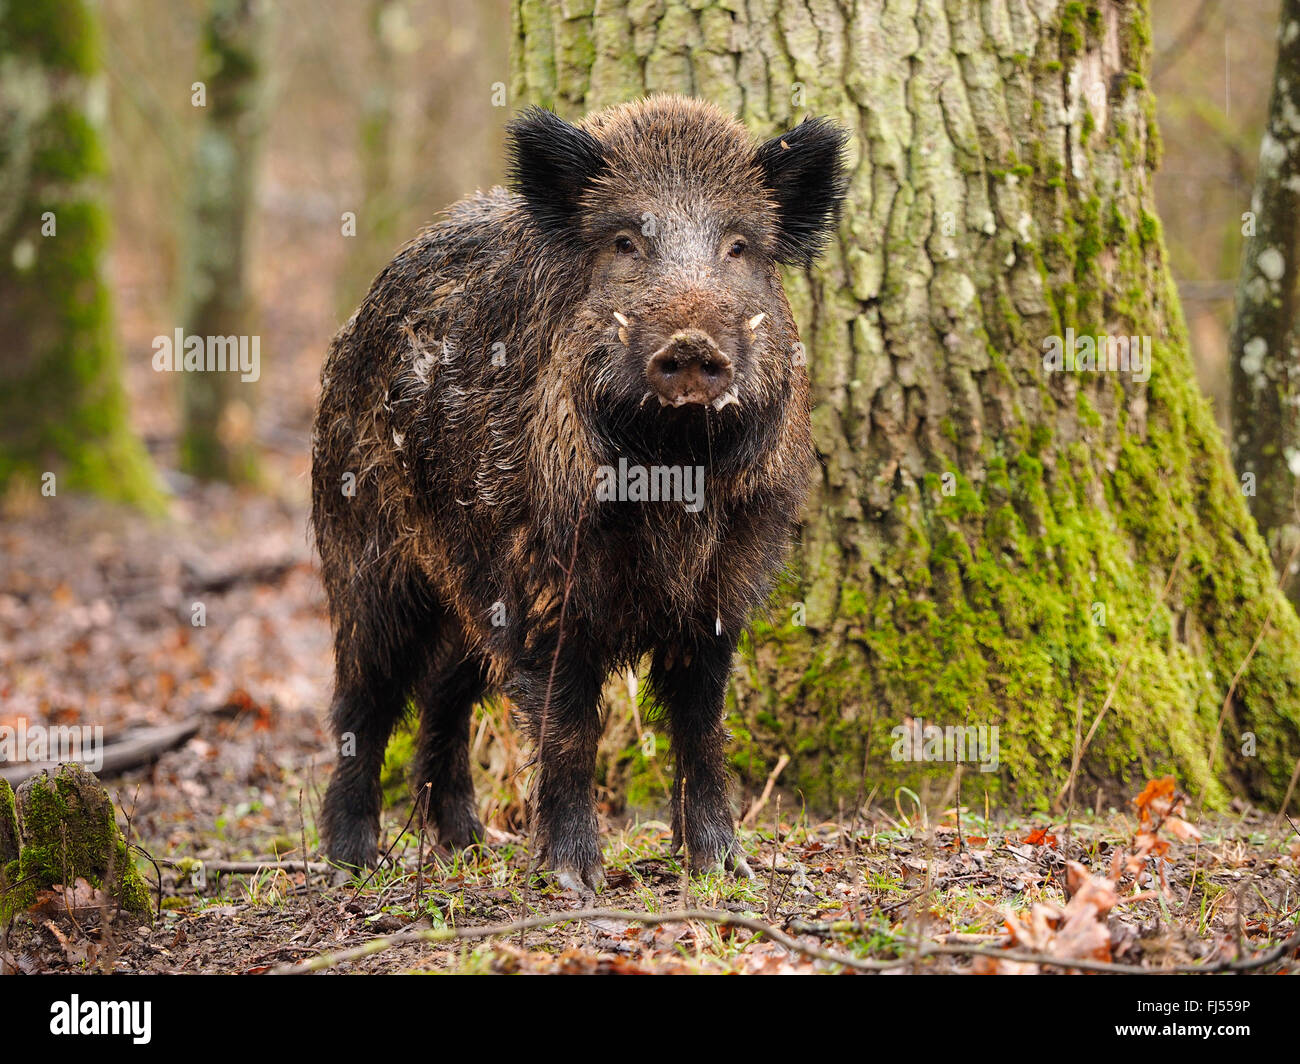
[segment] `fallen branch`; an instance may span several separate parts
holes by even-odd
[[[183,563],[185,574],[184,585],[187,593],[224,593],[241,584],[268,585],[280,580],[295,568],[306,563],[306,559],[292,555],[220,571],[206,571],[188,560]]]
[[[313,874],[323,874],[333,871],[335,867],[325,862],[305,862],[301,860],[254,860],[232,861],[195,858],[191,862],[166,860],[159,862],[171,868],[185,867],[196,862],[201,864],[205,872],[224,874],[255,874],[266,871],[307,872]]]
[[[980,956],[1061,968],[1117,974],[1209,974],[1219,972],[1242,972],[1268,966],[1300,946],[1300,929],[1276,947],[1248,960],[1224,961],[1209,965],[1180,965],[1152,968],[1086,959],[1053,957],[1019,950],[993,949],[979,945],[923,943],[916,954],[888,961],[857,958],[800,941],[761,920],[715,910],[692,910],[652,913],[607,909],[589,909],[548,914],[541,914],[511,923],[462,928],[420,929],[374,938],[357,947],[320,955],[302,962],[279,965],[268,973],[274,975],[306,974],[329,969],[403,945],[418,943],[436,944],[492,938],[577,921],[624,921],[648,926],[696,922],[744,929],[769,939],[793,953],[863,972],[882,972],[900,968],[930,956]]]

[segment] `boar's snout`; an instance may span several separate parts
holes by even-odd
[[[714,402],[731,386],[734,376],[732,362],[708,334],[698,329],[684,329],[675,333],[648,360],[646,371],[647,380],[664,405],[708,404]]]

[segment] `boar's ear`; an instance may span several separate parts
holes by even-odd
[[[822,249],[838,218],[840,205],[848,185],[843,151],[847,136],[842,128],[823,118],[806,119],[793,129],[762,144],[757,150],[756,161],[763,173],[764,183],[777,203],[779,215],[776,258],[783,263],[809,265]]]
[[[510,188],[522,196],[535,223],[547,237],[572,235],[581,194],[606,164],[601,145],[592,135],[540,107],[531,107],[512,120],[507,127]]]

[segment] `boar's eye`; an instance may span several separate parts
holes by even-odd
[[[621,255],[630,255],[634,254],[636,250],[636,246],[630,237],[619,235],[614,242],[614,247],[617,253]]]
[[[727,253],[729,258],[736,259],[741,258],[745,253],[748,247],[747,241],[742,238],[736,238],[730,245]]]

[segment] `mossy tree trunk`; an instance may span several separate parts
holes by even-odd
[[[0,487],[27,482],[32,491],[87,490],[152,507],[160,501],[148,457],[130,430],[103,266],[108,229],[103,182],[106,166],[99,129],[105,105],[96,20],[83,0],[32,0],[0,6]]]
[[[733,110],[763,137],[819,112],[852,130],[853,178],[839,239],[818,271],[786,276],[815,383],[814,428],[821,464],[789,582],[776,597],[739,672],[733,718],[741,773],[760,781],[782,748],[794,758],[783,779],[823,810],[872,787],[944,785],[955,776],[952,762],[894,762],[892,729],[909,717],[940,725],[998,725],[999,769],[967,773],[966,798],[1007,789],[1029,803],[1050,804],[1068,776],[1078,731],[1088,732],[1115,684],[1114,698],[1082,758],[1082,774],[1119,802],[1143,776],[1169,771],[1213,800],[1238,787],[1276,803],[1300,751],[1300,622],[1275,588],[1273,572],[1206,402],[1198,392],[1149,184],[1160,151],[1148,86],[1149,18],[1144,3],[934,0],[844,5],[833,0],[657,3],[516,1],[512,102],[545,104],[570,117],[654,90],[699,94]],[[1072,336],[1150,337],[1151,372],[1047,371],[1052,339]],[[1234,689],[1220,743],[1213,738],[1227,687],[1268,618],[1269,630]]]
[[[264,0],[210,0],[201,36],[199,74],[205,99],[193,168],[186,259],[180,290],[184,308],[180,321],[186,337],[247,337],[250,351],[255,324],[250,261],[258,166],[265,115],[262,102],[269,9]],[[181,373],[183,420],[181,440],[181,469],[198,477],[239,482],[256,480],[258,464],[253,418],[255,382],[230,369]]]
[[[1297,333],[1297,299],[1300,286],[1300,0],[1283,0],[1278,35],[1278,50],[1266,129],[1262,140],[1254,194],[1243,227],[1247,236],[1231,336],[1232,438],[1234,459],[1252,512],[1279,568],[1285,567],[1300,538],[1296,491],[1300,462],[1300,339]],[[1285,584],[1293,604],[1300,604],[1300,580],[1295,579],[1294,564]]]

